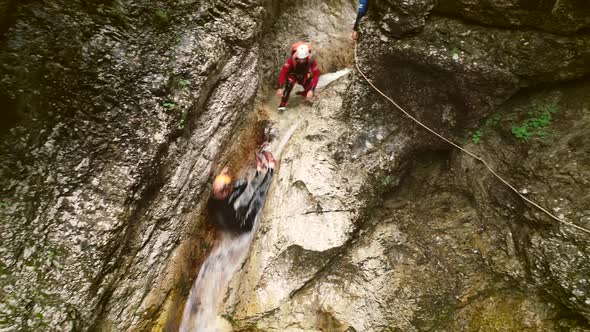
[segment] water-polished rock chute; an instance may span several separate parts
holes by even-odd
[[[522,200],[476,161],[460,153],[404,116],[364,80],[352,63],[356,40],[359,66],[376,87],[426,125],[483,158],[519,191],[561,219],[589,228],[590,128],[589,108],[590,9],[587,1],[388,0],[367,2],[347,0],[247,1],[156,0],[0,1],[0,97],[3,119],[0,123],[0,331],[144,331],[245,330],[268,331],[584,331],[590,329],[590,240],[586,233],[559,224]],[[294,85],[286,112],[278,113],[277,80],[293,44],[302,40],[310,45],[320,76],[311,97]],[[208,204],[215,178],[226,165],[233,184],[236,196],[224,211],[240,211],[228,225],[213,220]],[[260,123],[271,123],[279,134],[271,149],[278,162],[272,173],[255,171]],[[263,197],[257,204],[247,205],[236,198]],[[264,196],[236,195],[243,192],[264,192]],[[246,179],[247,186],[240,188],[235,179]]]

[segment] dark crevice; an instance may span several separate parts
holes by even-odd
[[[0,44],[2,44],[6,41],[5,36],[8,29],[17,21],[18,15],[18,9],[20,4],[28,1],[24,0],[7,0],[3,5],[5,9],[0,8]]]

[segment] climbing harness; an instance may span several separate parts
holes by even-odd
[[[492,174],[524,200],[540,210],[550,217],[564,224],[575,228],[586,233],[590,234],[590,230],[581,226],[575,224],[559,218],[554,215],[540,205],[525,197],[513,186],[493,170],[483,158],[465,149],[446,138],[422,123],[406,111],[393,100],[376,87],[368,78],[360,68],[357,53],[358,43],[355,43],[354,53],[355,65],[357,70],[371,87],[390,102],[398,109],[413,121],[433,134],[443,140],[482,163]]]

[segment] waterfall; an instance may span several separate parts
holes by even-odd
[[[247,233],[237,235],[226,232],[220,232],[221,239],[211,252],[202,265],[198,275],[192,287],[184,309],[179,332],[205,332],[216,331],[220,329],[217,310],[221,299],[225,292],[228,284],[235,273],[239,270],[247,255],[251,243],[256,231],[260,218],[260,213],[256,219],[252,231]],[[289,139],[303,120],[298,120],[295,124],[291,125],[273,149],[275,157],[278,160]]]

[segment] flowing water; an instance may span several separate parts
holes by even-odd
[[[260,214],[256,219],[252,232],[239,235],[222,232],[220,241],[204,262],[192,287],[183,313],[183,317],[179,331],[184,332],[218,331],[223,330],[223,320],[218,317],[217,308],[228,284],[234,274],[238,271],[246,257],[260,218]],[[302,121],[298,120],[288,128],[273,148],[274,154],[277,160],[290,138]]]
[[[179,332],[208,332],[229,330],[224,325],[224,320],[220,318],[217,311],[221,300],[231,279],[240,268],[247,256],[251,242],[256,232],[260,218],[260,214],[256,219],[252,232],[239,235],[221,232],[221,239],[204,262],[192,287],[184,309],[183,316]],[[274,124],[274,129],[278,130],[281,138],[272,144],[272,150],[275,157],[280,162],[280,157],[289,140],[304,120],[304,113],[310,111],[309,106],[299,105],[300,100],[295,99],[290,102],[293,107],[281,115],[269,105],[279,104],[277,100],[272,100],[263,107],[266,114]],[[350,69],[345,69],[335,73],[331,73],[321,76],[318,88],[324,87],[332,81],[348,73]]]

